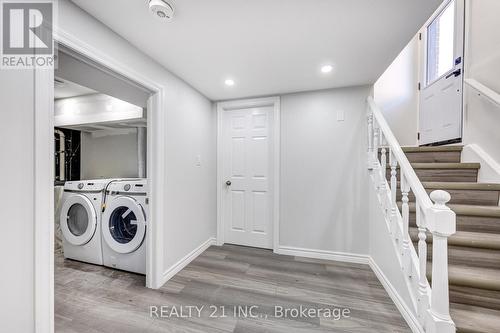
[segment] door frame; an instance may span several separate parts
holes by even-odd
[[[453,0],[447,0],[442,2],[439,6],[421,28],[418,33],[420,37],[418,45],[419,49],[419,62],[418,66],[419,80],[418,98],[417,105],[418,109],[417,116],[418,127],[417,132],[421,134],[421,105],[420,98],[423,90],[428,87],[436,83],[440,79],[437,79],[428,85],[427,84],[427,55],[428,51],[427,28],[448,6]],[[460,10],[463,14],[461,25],[463,25],[462,48],[462,76],[461,74],[462,82],[462,104],[461,108],[462,118],[460,129],[461,129],[461,138],[463,142],[464,130],[464,100],[465,96],[463,87],[466,73],[467,45],[467,30],[468,28],[467,23],[466,0],[455,0],[456,10]],[[420,134],[418,137],[417,143],[420,147]],[[441,76],[442,77],[451,72],[449,72]]]
[[[281,140],[280,127],[280,113],[281,105],[280,97],[267,97],[261,98],[238,100],[222,102],[217,103],[217,245],[222,246],[225,242],[224,231],[225,224],[223,210],[224,212],[223,199],[223,162],[222,158],[223,142],[223,135],[222,131],[223,125],[223,112],[237,109],[272,106],[273,108],[273,125],[272,129],[273,137],[274,159],[272,174],[273,173],[273,213],[272,225],[273,249],[275,253],[279,247],[279,225],[280,195],[280,144]]]
[[[54,333],[54,200],[53,171],[54,163],[53,131],[54,127],[54,70],[34,69],[34,181],[34,274],[35,278],[34,293],[34,329],[36,333]],[[73,35],[67,33],[57,26],[54,32],[54,42],[62,45],[90,59],[100,65],[141,85],[152,93],[148,101],[147,112],[148,139],[147,144],[147,175],[150,199],[149,204],[149,217],[146,252],[146,286],[155,289],[160,288],[163,282],[163,224],[154,221],[165,221],[164,199],[165,195],[165,174],[166,157],[163,149],[166,139],[165,113],[166,109],[166,88],[161,83],[144,76],[131,67],[115,59],[108,57],[106,53],[89,45]]]

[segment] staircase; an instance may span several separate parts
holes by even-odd
[[[461,163],[461,146],[443,146],[439,147],[420,147],[402,148],[427,193],[437,190],[443,190],[451,194],[451,201],[446,205],[456,213],[457,232],[448,239],[449,281],[450,313],[459,333],[500,333],[500,209],[499,205],[500,193],[500,184],[477,183],[477,178],[480,165],[476,163]],[[418,252],[418,230],[416,224],[416,212],[415,197],[409,194],[409,231],[413,244]],[[432,235],[427,231],[427,250],[429,265],[427,272],[428,280],[432,280],[430,264],[432,257]],[[400,211],[402,206],[402,197],[398,180],[397,200]],[[387,178],[390,182],[390,170],[388,165]]]

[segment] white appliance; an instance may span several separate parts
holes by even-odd
[[[106,192],[106,207],[102,216],[102,237],[103,259],[104,265],[110,267],[126,271],[142,274],[146,274],[146,232],[148,208],[147,185],[146,179],[130,180],[118,181],[110,183]]]
[[[65,183],[60,214],[60,225],[62,236],[64,257],[85,262],[99,265],[103,265],[100,224],[104,193],[106,186],[110,183],[110,179],[70,181]]]

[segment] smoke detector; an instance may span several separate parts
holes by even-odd
[[[150,10],[154,15],[156,17],[164,21],[171,21],[173,17],[174,13],[174,9],[173,5],[166,1],[162,0],[149,0],[149,6]]]

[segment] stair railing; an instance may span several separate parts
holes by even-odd
[[[433,333],[450,333],[456,331],[454,323],[450,316],[449,307],[448,246],[448,237],[456,232],[456,214],[445,205],[452,199],[448,192],[437,190],[428,195],[413,168],[372,97],[367,100],[368,106],[368,152],[367,157],[368,165],[380,202],[381,208],[385,215],[394,242],[397,249],[403,271],[409,282],[412,295],[416,301],[415,309],[420,323],[426,332]],[[410,192],[414,193],[416,209],[415,213],[418,230],[418,253],[413,246],[409,232],[410,217],[409,196]],[[427,232],[432,233],[432,287],[429,283],[427,275]],[[399,173],[402,206],[400,211],[397,202],[397,187],[398,169]],[[386,181],[388,172],[390,176],[390,182]]]
[[[464,80],[466,84],[475,90],[476,90],[479,96],[484,96],[493,103],[497,106],[500,106],[500,94],[486,86],[474,79],[470,78]]]

